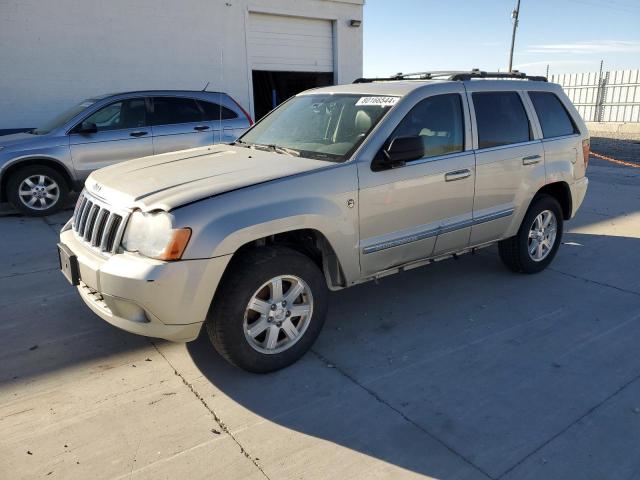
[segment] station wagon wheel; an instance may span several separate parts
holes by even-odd
[[[30,176],[23,179],[18,188],[18,195],[21,202],[27,207],[36,210],[45,210],[49,208],[59,200],[60,192],[60,188],[57,182],[53,179],[46,175],[40,174]]]
[[[514,272],[529,273],[536,273],[545,269],[553,260],[561,243],[563,231],[563,218],[562,209],[557,199],[547,194],[539,194],[532,201],[523,219],[516,235],[499,242],[499,255],[504,264]]]
[[[29,216],[42,216],[54,213],[64,206],[68,193],[68,185],[62,175],[54,169],[45,165],[28,165],[11,174],[7,186],[7,193],[8,199],[14,207]]]
[[[269,354],[276,354],[291,348],[305,333],[313,313],[313,296],[309,287],[304,280],[294,275],[281,275],[266,282],[256,291],[246,308],[243,327],[246,339],[253,348],[262,353]]]
[[[545,259],[552,250],[555,243],[557,230],[557,222],[555,214],[549,210],[545,210],[536,216],[529,230],[528,251],[531,258],[534,262],[539,262]]]
[[[229,362],[245,370],[258,373],[265,373],[283,368],[295,362],[307,352],[321,331],[326,316],[328,289],[324,275],[316,262],[303,253],[285,246],[266,246],[235,253],[215,294],[205,326],[209,339],[217,351]]]

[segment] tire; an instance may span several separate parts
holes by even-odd
[[[534,198],[524,218],[516,236],[500,241],[498,245],[500,258],[506,266],[514,272],[532,274],[544,270],[553,260],[561,243],[563,232],[563,216],[561,207],[556,199],[546,194],[542,194]],[[554,217],[551,222],[538,237],[530,239],[530,235],[538,235],[531,230],[537,230],[537,220],[540,215],[545,220],[550,217],[545,216],[545,212],[551,212]],[[543,246],[539,247],[539,238],[546,238],[546,245],[552,243],[547,235],[551,234],[554,219],[556,226],[551,248]],[[540,252],[540,248],[544,257],[536,259]],[[534,253],[530,253],[530,248],[534,249]]]
[[[9,177],[7,185],[7,196],[10,203],[21,212],[28,216],[36,217],[50,215],[58,211],[66,205],[69,189],[65,178],[57,171],[50,167],[43,165],[30,165],[19,169]]]
[[[206,324],[207,333],[214,347],[226,360],[240,368],[255,373],[265,373],[281,369],[295,362],[308,351],[320,333],[326,317],[328,290],[324,276],[316,264],[304,254],[286,247],[275,246],[258,248],[233,259],[215,295]],[[287,295],[294,295],[292,288],[305,289],[284,307],[280,299],[287,303]],[[248,306],[251,300],[256,310]],[[291,324],[296,330],[292,333]],[[279,280],[281,287],[276,287]],[[282,289],[283,295],[277,294]]]

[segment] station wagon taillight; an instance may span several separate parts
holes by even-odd
[[[584,163],[585,171],[587,169],[589,161],[590,143],[590,139],[584,139],[582,142],[582,146]]]
[[[235,103],[245,116],[246,117],[248,121],[250,126],[251,126],[255,123],[254,122],[249,114],[234,98],[230,97],[234,103]]]

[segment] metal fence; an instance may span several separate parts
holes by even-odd
[[[640,70],[618,70],[616,71],[607,71],[571,74],[555,74],[550,76],[549,81],[560,84],[586,122],[640,122]]]

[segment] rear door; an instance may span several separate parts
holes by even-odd
[[[70,131],[70,150],[74,168],[81,180],[86,178],[92,171],[118,162],[146,156],[153,154],[153,147],[151,129],[148,125],[148,112],[145,97],[139,97],[115,101],[101,108],[82,121],[86,123],[94,123],[98,129],[96,133],[85,134],[73,133],[79,125]]]
[[[214,139],[214,143],[230,143],[236,140],[247,128],[247,123],[245,119],[240,117],[239,113],[224,105],[223,106],[222,98],[217,102],[206,100],[198,100],[204,112],[206,119],[217,129]]]
[[[214,143],[214,138],[219,130],[219,122],[212,121],[207,119],[201,107],[195,99],[185,97],[157,96],[153,98],[151,109],[151,118],[153,137],[153,146],[154,154],[158,154],[180,150],[211,145]]]
[[[485,82],[468,82],[467,87],[474,125],[474,141],[476,152],[476,176],[473,215],[473,226],[471,232],[470,245],[478,245],[514,234],[534,194],[545,183],[544,153],[541,141],[528,116],[522,91],[514,90],[501,90],[496,81],[485,85]]]

